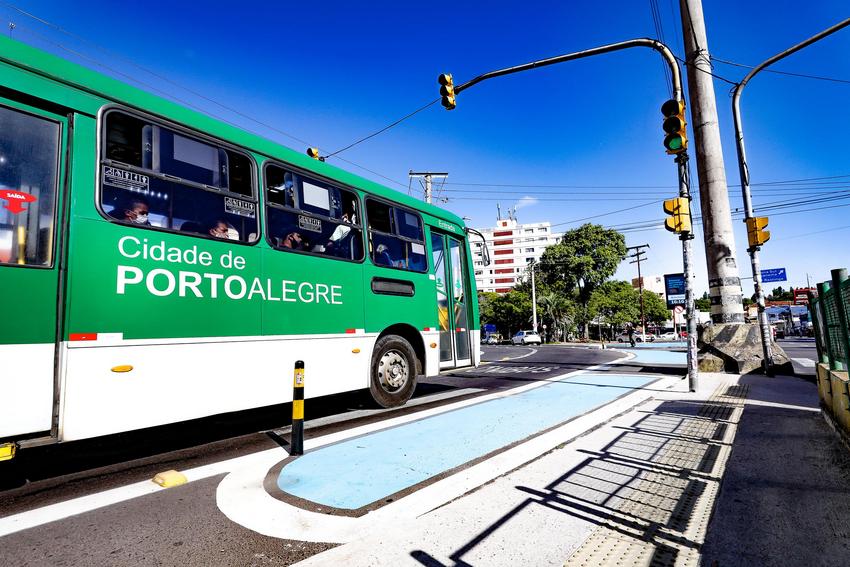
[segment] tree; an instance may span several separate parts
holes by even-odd
[[[601,315],[606,324],[618,326],[640,320],[639,293],[626,281],[609,281],[602,284],[594,291],[588,304],[588,309],[591,319]]]
[[[590,319],[588,305],[593,292],[612,276],[627,254],[624,236],[615,230],[588,223],[565,233],[560,243],[548,247],[542,256],[539,272],[543,281],[557,291],[567,294],[575,293],[578,306],[576,316],[577,322],[583,326],[584,335],[587,336],[587,326]]]
[[[769,300],[778,301],[793,301],[793,292],[784,290],[782,286],[773,289],[771,293],[768,298]]]
[[[529,327],[529,323],[532,317],[531,299],[528,294],[514,290],[502,295],[493,294],[495,298],[488,298],[487,307],[489,319],[485,321],[494,324],[503,336],[510,336],[516,331]],[[482,322],[486,320],[482,318]]]
[[[559,340],[564,338],[571,330],[573,324],[575,312],[575,305],[568,297],[556,292],[550,291],[538,296],[538,305],[545,317],[549,322],[550,335]]]
[[[647,292],[645,289],[644,294],[644,309],[646,321],[658,325],[663,324],[671,315],[666,306],[666,302],[658,295],[652,292]]]
[[[695,301],[695,308],[703,312],[707,312],[710,311],[710,298],[708,293],[704,292],[703,296]]]

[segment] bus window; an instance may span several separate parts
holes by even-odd
[[[0,263],[28,266],[48,266],[52,264],[53,255],[54,215],[57,186],[60,124],[4,107],[0,107]]]
[[[376,265],[396,268],[419,272],[427,272],[427,264],[423,228],[421,218],[414,211],[369,198],[366,202],[370,249],[370,256]]]
[[[255,241],[258,233],[257,202],[253,188],[251,160],[248,156],[227,148],[183,134],[151,122],[116,111],[110,111],[105,115],[104,156],[101,173],[101,203],[103,211],[111,217],[122,222],[204,236],[246,242]]]
[[[310,253],[359,262],[363,257],[362,230],[358,200],[354,193],[286,170],[277,165],[269,164],[264,171],[267,200],[267,234],[272,245],[281,250]]]

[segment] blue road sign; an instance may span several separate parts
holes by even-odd
[[[664,274],[665,285],[665,289],[667,308],[672,309],[677,305],[685,306],[685,278],[683,273],[677,274]]]
[[[786,268],[778,268],[776,269],[767,269],[761,270],[762,281],[766,283],[769,282],[776,282],[787,281]]]
[[[494,333],[498,330],[495,324],[484,324],[484,329],[486,333]]]

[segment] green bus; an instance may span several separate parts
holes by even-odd
[[[10,458],[18,446],[82,439],[289,402],[292,398],[292,370],[296,359],[306,362],[306,396],[312,398],[345,391],[366,390],[384,408],[404,404],[413,393],[418,376],[434,376],[444,369],[477,365],[480,359],[478,316],[467,229],[459,217],[215,119],[21,43],[0,36],[0,353],[0,382],[3,400],[0,416],[0,457]]]

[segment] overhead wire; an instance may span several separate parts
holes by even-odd
[[[784,71],[773,69],[763,69],[764,72],[801,78],[848,84],[850,84],[850,80],[831,77],[820,76],[794,72]],[[740,63],[712,56],[711,60],[723,64],[743,68],[753,69],[755,66]]]
[[[215,100],[206,95],[170,79],[137,63],[129,58],[107,49],[88,39],[65,29],[45,19],[30,13],[13,4],[0,0],[0,5],[4,6],[70,37],[91,46],[102,53],[120,59],[158,79],[187,92],[238,116],[297,142],[310,146],[310,143],[275,126]],[[257,135],[262,134],[190,102],[151,84],[114,68],[90,56],[68,47],[26,27],[29,33],[58,48],[93,64],[160,95],[235,127],[241,128]],[[404,188],[404,183],[339,156],[334,156],[341,161]],[[434,103],[438,99],[410,114],[411,116]],[[397,121],[384,129],[388,129],[401,121]]]

